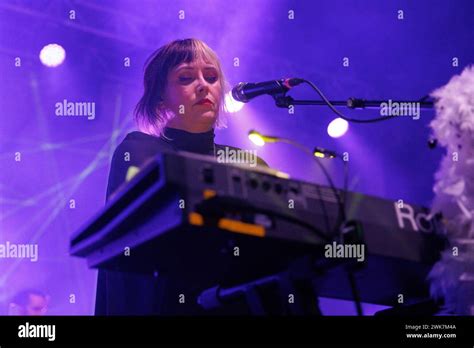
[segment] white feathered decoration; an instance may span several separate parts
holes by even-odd
[[[440,145],[446,148],[446,153],[435,176],[434,191],[435,195],[431,210],[432,214],[440,211],[443,215],[448,239],[451,245],[447,250],[443,252],[441,260],[435,264],[429,275],[431,283],[431,296],[437,299],[444,298],[445,303],[444,314],[469,315],[474,315],[474,139],[474,65],[464,69],[462,73],[451,78],[448,84],[434,91],[431,96],[436,98],[436,117],[430,124],[434,136]]]

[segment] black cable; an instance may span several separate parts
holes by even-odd
[[[324,175],[330,186],[330,187],[336,198],[338,206],[338,216],[336,224],[332,233],[333,234],[338,230],[340,222],[345,220],[346,218],[345,210],[339,193],[335,186],[331,177],[325,168],[319,160],[319,158],[315,157],[313,153],[308,149],[304,146],[294,141],[284,138],[279,138],[279,141],[282,142],[287,143],[301,149],[302,150],[310,155],[316,162],[322,171]]]
[[[319,158],[318,158],[313,155],[312,157],[316,160],[316,162],[320,167],[329,183],[332,191],[333,191],[336,197],[337,202],[338,206],[338,216],[333,230],[332,235],[336,234],[340,227],[341,222],[346,220],[346,216],[345,207],[342,199],[329,174],[326,169],[319,160]]]
[[[348,272],[348,278],[350,283],[353,299],[355,304],[356,310],[358,316],[363,316],[363,313],[361,303],[360,296],[355,277],[353,271],[349,269]],[[344,167],[344,182],[343,199],[344,209],[346,209],[346,201],[348,189],[348,169],[347,162],[342,158],[343,163]]]
[[[345,159],[343,158],[340,159],[343,161],[344,170],[343,189],[343,195],[342,202],[344,210],[345,211],[347,207],[346,206],[346,202],[348,190],[348,168],[347,161],[343,160]]]
[[[385,116],[372,119],[368,119],[366,120],[349,118],[344,115],[334,107],[331,103],[324,95],[319,89],[319,88],[310,81],[303,79],[301,80],[306,83],[312,87],[320,96],[330,109],[340,117],[345,120],[349,122],[360,123],[371,123],[388,120],[389,119],[395,118],[397,116]]]
[[[360,123],[373,123],[390,119],[394,118],[396,116],[387,116],[364,120],[358,119],[349,118],[344,115],[335,108],[319,89],[319,88],[310,81],[303,79],[302,80],[306,83],[312,87],[320,96],[323,100],[333,112],[343,119],[349,122]],[[358,316],[362,316],[363,315],[361,303],[359,293],[355,279],[355,277],[352,271],[348,271],[348,275],[355,304]],[[347,194],[348,168],[344,160],[344,178],[343,205],[340,209],[342,216],[344,222],[346,218],[345,207]],[[329,181],[334,192],[336,192],[331,180],[323,166],[317,161]],[[419,100],[421,101],[427,100],[428,96],[426,96],[422,98]],[[338,201],[341,206],[339,195],[337,195]]]
[[[348,271],[348,275],[352,293],[353,295],[357,313],[358,316],[363,316],[363,314],[360,296],[356,282],[355,277],[352,271]]]
[[[347,188],[348,178],[348,171],[346,161],[344,161],[344,187],[342,203],[338,193],[329,175],[322,164],[318,161],[319,159],[313,156],[313,157],[320,166],[327,178],[330,183],[332,189],[337,195],[339,206],[339,212],[342,213],[342,216],[338,212],[338,218],[334,231],[334,234],[340,231],[340,226],[342,222],[346,220],[346,214],[345,210],[346,206]],[[363,316],[362,308],[361,303],[359,291],[356,282],[355,277],[352,270],[348,270],[348,275],[352,293],[358,316]],[[342,221],[339,217],[340,215],[342,219]],[[340,236],[341,240],[342,242],[342,236]]]
[[[336,220],[336,224],[333,231],[331,232],[332,238],[325,237],[324,240],[333,239],[335,234],[340,231],[340,226],[342,222],[346,220],[345,203],[348,181],[348,171],[346,161],[342,159],[344,163],[344,197],[342,201],[340,195],[333,182],[331,177],[317,157],[315,157],[313,153],[304,146],[294,141],[284,138],[279,138],[279,142],[284,142],[299,148],[310,155],[316,162],[322,171],[326,178],[332,191],[336,197],[338,208],[338,216]],[[362,316],[362,311],[359,293],[353,273],[350,270],[348,273],[351,286],[351,292],[352,292],[358,315]],[[320,232],[309,225],[309,229],[317,231],[318,236],[320,236]],[[334,109],[327,99],[325,101]],[[298,223],[302,224],[301,222],[297,221]],[[323,99],[326,98],[322,95]]]
[[[347,161],[345,161],[343,155],[334,152],[334,156],[340,159],[343,163],[343,186],[341,203],[342,207],[341,209],[344,213],[343,217],[343,221],[347,219],[346,208],[346,202],[348,190],[348,168]]]
[[[348,177],[348,170],[346,161],[342,158],[344,165],[344,197],[342,201],[338,192],[329,174],[318,158],[314,156],[311,152],[302,145],[296,142],[285,139],[280,139],[280,140],[298,147],[302,149],[306,152],[310,153],[311,157],[315,159],[317,164],[319,165],[325,176],[330,185],[331,189],[336,196],[339,208],[337,221],[334,230],[331,234],[333,235],[340,231],[340,226],[342,222],[346,220],[346,214],[345,209],[347,193]],[[352,271],[348,269],[348,275],[352,293],[358,316],[363,316],[363,314],[360,297],[359,291],[356,282],[355,277]],[[341,240],[342,242],[342,235]]]
[[[358,316],[363,316],[363,314],[360,297],[359,291],[356,282],[355,276],[352,270],[348,269],[348,277],[349,281],[354,302],[356,307],[356,311]],[[344,169],[344,182],[343,197],[342,202],[343,200],[344,209],[346,209],[346,201],[348,189],[348,168],[347,163],[341,155],[337,156],[343,161]],[[341,238],[342,241],[342,235]]]
[[[325,227],[328,232],[332,231],[331,224],[329,220],[329,215],[326,209],[325,201],[322,199],[318,199],[319,205],[320,206],[324,221]],[[316,186],[319,197],[322,197],[322,191],[320,186],[318,185]],[[337,220],[336,223],[337,225]]]

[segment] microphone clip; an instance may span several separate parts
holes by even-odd
[[[274,94],[272,96],[275,101],[277,107],[284,108],[288,108],[292,105],[294,105],[293,103],[294,99],[290,96],[287,96],[285,91],[280,93]]]

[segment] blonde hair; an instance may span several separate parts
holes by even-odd
[[[168,73],[177,66],[183,63],[190,63],[200,59],[207,61],[215,65],[218,71],[221,88],[221,95],[220,106],[216,122],[216,128],[222,128],[226,126],[226,121],[224,115],[226,111],[225,106],[225,95],[229,87],[222,70],[218,56],[214,51],[201,40],[190,38],[191,39],[175,40],[161,47],[152,54],[147,60],[145,64],[144,79],[144,91],[143,95],[137,104],[134,112],[137,125],[139,130],[145,133],[157,136],[163,136],[163,131],[167,124],[175,115],[160,106],[167,83]]]

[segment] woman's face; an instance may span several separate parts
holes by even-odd
[[[165,107],[171,110],[176,116],[168,122],[167,126],[183,129],[190,132],[205,132],[214,127],[219,111],[221,95],[221,84],[217,67],[210,63],[202,60],[198,60],[191,63],[184,63],[179,65],[168,74],[168,82],[163,100]]]

